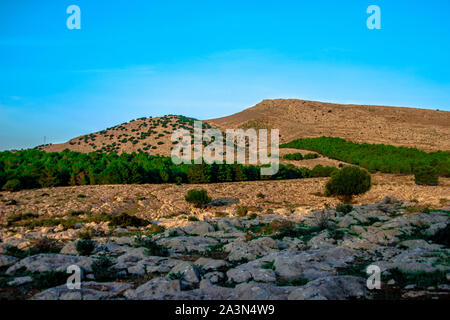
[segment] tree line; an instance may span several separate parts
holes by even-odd
[[[107,153],[83,153],[66,150],[59,153],[54,152],[50,153],[38,150],[28,150],[13,152],[5,151],[0,153],[0,187],[4,190],[14,191],[25,189],[60,186],[92,185],[101,184],[133,184],[156,183],[206,183],[259,180],[270,179],[289,179],[330,176],[337,168],[317,166],[313,169],[303,168],[298,168],[292,165],[281,165],[277,174],[272,176],[260,176],[260,166],[233,164],[188,164],[174,165],[170,157],[150,155],[144,152],[127,154]]]
[[[450,177],[450,152],[446,151],[440,151],[428,153],[415,148],[399,147],[381,144],[356,143],[339,138],[329,137],[322,137],[318,138],[302,138],[282,145],[279,147],[295,148],[315,151],[330,158],[357,165],[367,169],[370,173],[380,172],[398,174],[412,174],[424,167],[430,167],[435,169],[439,176]]]

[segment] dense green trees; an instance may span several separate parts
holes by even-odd
[[[440,176],[450,177],[450,152],[446,151],[441,151],[429,153],[414,148],[396,147],[390,145],[376,144],[369,144],[365,143],[361,144],[351,142],[340,138],[326,137],[319,138],[308,138],[300,139],[281,145],[283,147],[303,149],[315,151],[327,157],[357,165],[365,168],[373,173],[377,171],[386,173],[405,174],[410,174],[414,173],[416,168],[427,166],[435,167]]]
[[[280,165],[279,172],[273,176],[260,176],[260,166],[245,166],[238,164],[186,164],[174,165],[170,157],[153,156],[145,153],[119,154],[113,153],[82,153],[65,150],[59,153],[48,153],[37,150],[27,150],[15,152],[0,152],[0,189],[12,191],[23,189],[46,187],[75,185],[112,184],[170,183],[205,183],[270,179],[280,179],[303,178],[314,176],[329,176],[333,168],[323,167],[312,170],[305,168],[297,168],[292,165]]]

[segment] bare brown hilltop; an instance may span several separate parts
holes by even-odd
[[[232,115],[216,119],[206,120],[207,124],[222,130],[240,128],[276,128],[280,130],[281,142],[288,142],[297,138],[326,136],[339,137],[357,142],[380,143],[401,146],[414,147],[427,151],[450,150],[450,112],[401,107],[374,106],[364,105],[346,105],[294,99],[277,99],[273,100],[265,100],[252,107]],[[83,152],[101,151],[106,152],[115,151],[119,153],[125,152],[129,153],[141,150],[150,154],[170,155],[172,144],[170,137],[174,129],[183,128],[192,130],[194,119],[181,116],[169,115],[164,117],[152,118],[141,118],[97,132],[72,139],[66,143],[42,146],[37,148],[50,152],[59,152],[67,148],[74,151]]]
[[[346,105],[294,99],[276,99],[274,100],[264,100],[256,105],[241,112],[225,117],[208,120],[211,125],[220,129],[231,128],[279,128],[281,136],[281,142],[288,142],[298,138],[328,136],[339,137],[357,142],[378,143],[388,144],[399,146],[416,147],[427,151],[450,150],[450,112],[411,108],[361,105]]]

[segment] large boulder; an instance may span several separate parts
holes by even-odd
[[[58,254],[40,254],[28,257],[21,260],[12,266],[7,269],[6,274],[11,275],[15,273],[20,270],[24,270],[28,272],[39,272],[62,271],[66,271],[68,267],[72,265],[76,265],[81,268],[88,272],[92,271],[91,267],[93,262],[92,258],[81,256],[73,256]]]
[[[15,257],[4,255],[0,255],[0,268],[8,267],[12,265],[18,261],[19,259]]]
[[[202,270],[207,271],[216,271],[216,270],[225,268],[230,264],[226,262],[226,261],[218,259],[214,259],[201,257],[194,262],[195,265],[202,268]]]
[[[163,246],[170,247],[170,251],[176,253],[194,252],[198,252],[202,253],[209,249],[212,246],[216,245],[219,242],[215,239],[198,236],[190,236],[192,237],[184,236],[180,236],[182,237],[164,238],[157,241],[158,244]]]
[[[165,278],[155,278],[134,289],[130,289],[125,292],[124,295],[126,298],[134,300],[143,300],[164,299],[168,295],[175,295],[181,292],[181,285],[180,280],[169,280]]]
[[[291,300],[341,300],[353,298],[364,298],[367,293],[366,279],[362,278],[350,276],[335,276],[331,277],[320,278],[310,282],[304,286],[297,289],[290,293],[288,299]]]
[[[210,232],[214,232],[215,231],[213,226],[207,222],[203,221],[199,221],[194,223],[193,223],[184,227],[184,231],[188,234],[199,235],[204,235]]]
[[[181,261],[178,260],[164,257],[150,256],[139,261],[135,264],[128,267],[127,270],[129,274],[134,275],[142,275],[156,273],[168,273],[176,265]],[[118,264],[114,266],[115,269],[120,270],[121,264]]]
[[[243,259],[253,260],[260,256],[264,256],[279,250],[278,242],[269,237],[263,237],[251,241],[247,243],[245,242],[237,241],[227,244],[224,248],[225,252],[228,252],[227,260],[232,261],[239,261]]]
[[[101,300],[113,298],[121,294],[126,290],[130,289],[133,285],[122,282],[110,282],[106,283],[88,282],[81,282],[81,289],[69,289],[66,284],[53,288],[48,289],[33,296],[31,300]]]
[[[200,275],[198,270],[196,266],[192,263],[187,261],[185,261],[178,263],[170,272],[170,273],[175,274],[182,274],[183,276],[183,280],[189,284],[195,284],[199,282],[200,282]]]

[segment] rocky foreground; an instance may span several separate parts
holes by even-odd
[[[251,213],[241,209],[231,214],[220,212],[199,215],[204,219],[200,221],[193,215],[179,216],[154,222],[145,226],[112,227],[110,222],[99,218],[87,220],[88,213],[73,213],[81,222],[69,227],[62,224],[50,227],[29,223],[36,217],[23,215],[9,220],[10,226],[0,229],[0,299],[64,300],[72,299],[344,299],[448,299],[450,292],[449,207],[432,210],[411,202],[402,202],[387,196],[382,202],[354,207],[341,206],[308,212],[292,210],[269,210]],[[366,267],[373,264],[381,269],[381,289],[368,289]],[[82,271],[81,289],[69,289],[66,283],[68,277],[67,268],[76,264]]]

